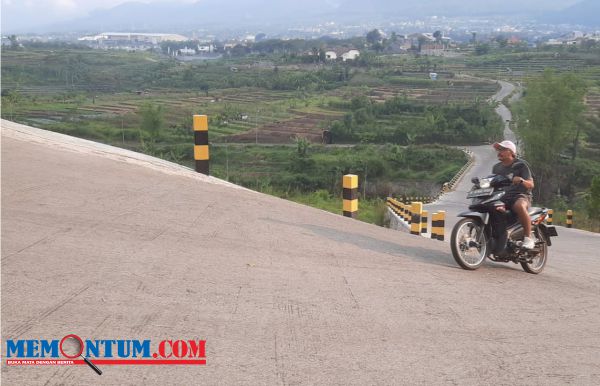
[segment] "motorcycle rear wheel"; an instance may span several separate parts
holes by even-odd
[[[457,223],[454,227],[451,236],[451,247],[453,256],[455,260],[463,269],[470,270],[474,270],[480,267],[483,263],[487,255],[487,237],[484,231],[484,227],[481,222],[471,218],[464,218]]]
[[[540,249],[540,253],[533,258],[531,263],[525,262],[521,262],[521,265],[525,272],[533,274],[538,274],[542,272],[545,266],[547,259],[548,247],[546,242],[545,237],[539,228],[533,230],[532,237],[537,246],[538,242],[542,242],[539,246],[535,247]]]

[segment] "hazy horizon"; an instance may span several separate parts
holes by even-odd
[[[119,6],[124,9],[141,3],[150,4],[163,10],[171,8],[175,9],[182,6],[220,8],[230,13],[243,12],[251,9],[255,12],[260,12],[262,20],[269,20],[270,11],[274,8],[272,20],[280,20],[281,9],[286,7],[298,10],[299,2],[295,0],[280,0],[275,3],[271,0],[227,0],[223,1],[207,0],[178,0],[174,1],[152,0],[129,1],[125,0],[96,0],[88,1],[66,0],[2,0],[2,33],[14,33],[41,32],[45,27],[49,33],[53,26],[91,17],[90,15],[103,15],[116,14],[120,11],[113,8]],[[416,5],[412,2],[402,1],[391,3],[375,0],[367,3],[359,0],[326,0],[318,2],[303,1],[302,4],[317,8],[337,17],[344,17],[344,13],[351,9],[368,9],[369,5],[380,10],[388,6],[397,8],[406,4],[407,10],[418,9],[421,13],[430,11],[432,15],[445,16],[445,13],[454,12],[459,13],[463,10],[470,12],[483,12],[512,13],[527,12],[531,13],[556,11],[580,2],[582,0],[489,0],[483,5],[481,1],[471,0],[425,0]],[[305,16],[303,11],[298,17]]]

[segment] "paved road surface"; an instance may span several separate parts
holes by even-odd
[[[467,192],[472,188],[471,178],[490,175],[492,167],[497,161],[496,153],[490,144],[480,146],[471,146],[467,148],[473,153],[474,160],[473,164],[456,186],[454,191],[444,194],[439,200],[432,204],[424,205],[424,209],[427,209],[431,213],[442,210],[446,210],[445,237],[448,242],[453,226],[458,220],[457,214],[464,211],[467,211],[469,202],[466,198]],[[504,131],[504,138],[517,143],[516,137],[514,133],[510,128],[509,121],[513,120],[510,110],[501,103],[496,109],[496,113],[499,114],[505,124]],[[501,101],[515,90],[515,86],[510,83],[503,81],[499,81],[501,88],[491,99],[497,101]]]
[[[152,339],[153,344],[164,338],[207,339],[207,366],[102,366],[102,377],[85,367],[7,367],[3,358],[2,385],[192,385],[267,385],[326,384],[330,385],[465,384],[600,385],[600,261],[597,256],[600,237],[585,232],[560,229],[561,238],[543,275],[528,275],[515,266],[488,264],[473,273],[457,268],[446,244],[389,230],[239,188],[160,160],[2,121],[2,338],[7,339],[58,339],[71,332],[90,339]]]

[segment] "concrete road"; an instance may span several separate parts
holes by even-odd
[[[466,172],[453,191],[447,193],[441,196],[439,200],[431,204],[424,205],[424,209],[428,210],[431,213],[442,210],[446,211],[445,234],[445,241],[449,240],[452,229],[459,218],[458,219],[457,214],[467,210],[470,200],[465,199],[472,186],[471,179],[474,177],[484,177],[490,174],[494,164],[498,162],[495,151],[491,145],[472,146],[466,148],[472,152],[474,160],[473,164]],[[512,141],[518,143],[515,134],[510,128],[510,121],[512,121],[512,115],[509,109],[501,103],[495,110],[504,123],[504,138]],[[505,81],[498,81],[501,87],[501,89],[489,99],[500,102],[516,90],[514,85]],[[431,229],[431,217],[430,215],[428,229]]]
[[[2,385],[191,385],[269,385],[324,384],[330,385],[455,384],[600,385],[600,268],[598,235],[574,230],[559,230],[561,236],[543,275],[526,274],[516,266],[489,264],[474,272],[462,271],[453,261],[447,244],[382,228],[254,192],[196,174],[179,166],[130,152],[2,121]],[[49,367],[8,367],[5,359],[7,339],[59,339],[71,332],[88,339],[151,339],[154,346],[162,339],[207,339],[206,366],[100,366],[105,373],[100,377],[85,366]]]

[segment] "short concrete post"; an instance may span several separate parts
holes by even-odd
[[[421,216],[421,234],[425,234],[427,233],[428,221],[428,212],[427,210],[423,210]]]
[[[431,216],[431,231],[430,238],[436,240],[437,240],[437,233],[439,228],[438,225],[439,218],[439,214],[438,212],[434,212]]]
[[[423,203],[415,201],[411,203],[411,222],[410,233],[414,235],[419,235],[421,230],[421,219],[422,209]]]
[[[444,240],[445,215],[445,211],[440,211],[433,214],[432,215],[431,238],[436,239],[442,241]]]
[[[349,174],[343,176],[343,215],[347,217],[356,218],[358,210],[358,176]]]
[[[194,145],[195,171],[209,176],[209,157],[208,134],[208,119],[206,115],[193,115]]]

